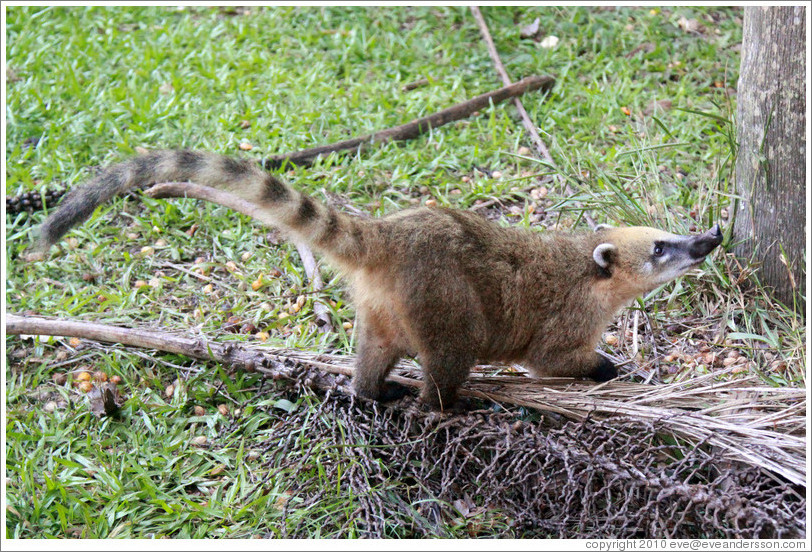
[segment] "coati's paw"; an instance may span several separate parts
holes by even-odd
[[[390,381],[384,383],[382,391],[377,399],[381,402],[388,402],[398,400],[411,393],[410,392],[409,388],[401,384]]]
[[[420,409],[426,412],[440,412],[448,414],[463,414],[475,409],[475,405],[469,398],[463,397],[457,397],[449,404],[440,403],[439,401],[427,401],[422,397],[418,402]]]
[[[382,386],[371,389],[358,384],[356,379],[352,385],[353,392],[356,396],[371,400],[382,402],[388,402],[398,400],[409,394],[410,392],[409,388],[395,382],[388,381],[384,382]]]
[[[589,377],[598,382],[605,382],[614,379],[619,375],[616,367],[610,360],[600,355],[598,364],[589,375]]]

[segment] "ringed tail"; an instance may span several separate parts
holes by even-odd
[[[43,254],[73,227],[88,219],[98,206],[131,190],[163,182],[190,182],[227,191],[259,206],[267,218],[341,264],[359,265],[363,260],[364,222],[346,215],[299,192],[260,168],[254,161],[234,158],[213,153],[182,150],[162,150],[144,154],[106,168],[88,182],[73,189],[62,199],[56,211],[49,215],[37,231],[37,241],[33,248],[34,252]]]

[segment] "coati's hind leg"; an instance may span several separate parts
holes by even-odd
[[[355,363],[352,382],[353,389],[357,395],[375,400],[384,401],[396,400],[404,396],[408,392],[404,386],[385,380],[397,361],[404,355],[404,351],[386,337],[386,327],[380,326],[381,322],[380,317],[359,314],[356,321],[356,337],[357,343]]]
[[[478,350],[485,337],[485,324],[480,305],[480,301],[473,288],[467,281],[448,271],[437,270],[428,272],[415,279],[413,291],[408,296],[421,299],[407,304],[409,328],[413,333],[418,344],[418,355],[422,370],[424,386],[419,397],[424,407],[433,410],[459,410],[461,405],[457,404],[458,389],[468,378],[470,371],[476,362]]]
[[[474,365],[476,360],[470,352],[460,353],[452,353],[448,351],[431,351],[420,355],[420,360],[423,372],[424,386],[420,394],[420,399],[426,408],[433,410],[448,410],[457,408],[458,390],[467,379],[471,369]]]

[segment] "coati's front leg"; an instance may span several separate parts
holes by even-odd
[[[476,360],[470,352],[456,352],[435,350],[419,355],[423,374],[424,386],[420,394],[420,400],[426,408],[433,410],[447,410],[457,408],[458,390],[468,378],[471,369],[474,365]]]

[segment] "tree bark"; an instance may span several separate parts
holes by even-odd
[[[774,297],[791,307],[797,298],[801,313],[805,311],[805,226],[806,130],[805,107],[806,8],[799,6],[745,7],[738,97],[737,128],[739,148],[736,164],[736,188],[742,200],[737,209],[734,230],[735,254],[760,265],[759,281],[774,289]]]

